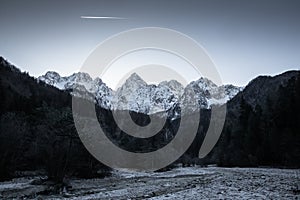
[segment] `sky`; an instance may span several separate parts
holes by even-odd
[[[258,75],[274,75],[288,70],[300,68],[300,1],[294,0],[254,0],[250,1],[244,0],[209,0],[205,1],[197,0],[179,1],[175,0],[165,1],[152,0],[147,1],[143,0],[135,1],[123,0],[117,1],[113,0],[105,1],[98,0],[64,1],[0,0],[0,55],[21,69],[34,76],[39,76],[50,70],[58,72],[62,75],[69,75],[79,70],[87,57],[101,42],[115,34],[134,28],[149,27],[162,27],[172,29],[183,33],[197,41],[206,51],[215,64],[223,82],[243,86]],[[82,18],[82,16],[115,17],[111,19],[103,18],[93,19]],[[117,80],[112,77],[106,80],[109,86],[116,84]]]

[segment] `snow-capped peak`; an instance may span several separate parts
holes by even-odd
[[[218,105],[225,104],[228,100],[232,99],[235,95],[243,89],[244,88],[234,86],[232,85],[226,85],[218,86],[210,80],[206,78],[201,77],[201,78],[188,84],[186,88],[185,89],[180,101],[180,104],[184,105],[189,107],[190,109],[195,110],[199,108],[209,108],[213,105]]]
[[[144,113],[150,114],[158,112],[165,111],[169,110],[179,99],[183,92],[183,86],[176,81],[164,81],[157,85],[149,85],[138,75],[135,73],[130,76],[120,88],[118,88],[113,99],[113,109],[120,109],[131,110]]]
[[[128,82],[135,82],[141,84],[148,84],[136,73],[131,74],[130,77],[125,81]]]
[[[181,96],[182,96],[184,89],[183,85],[177,81],[175,80],[171,80],[169,81],[164,81],[158,84],[158,87],[166,87],[170,89],[178,98]]]
[[[61,77],[58,73],[50,71],[45,74],[45,75],[38,77],[38,80],[41,81],[58,88],[62,90],[72,90],[72,94],[76,96],[83,96],[83,94],[88,92],[88,93],[92,94],[88,97],[93,98],[92,100],[96,101],[102,107],[110,109],[111,107],[111,98],[113,91],[103,83],[101,79],[99,78],[92,79],[89,74],[81,72],[75,73],[69,76],[63,77]]]
[[[200,78],[197,80],[190,83],[191,85],[201,88],[203,90],[211,90],[209,89],[218,87],[217,85],[210,80],[206,78],[200,77],[202,78]]]
[[[142,86],[146,86],[147,84],[138,74],[134,73],[132,74],[131,74],[129,78],[127,78],[123,85],[119,88],[116,90],[119,90],[123,88],[128,88],[126,89],[134,90]]]

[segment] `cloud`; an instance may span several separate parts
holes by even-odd
[[[126,18],[118,17],[104,16],[82,16],[79,18],[86,19],[108,19],[115,20],[119,20],[128,19]]]

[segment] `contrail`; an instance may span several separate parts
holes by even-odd
[[[82,16],[79,18],[86,19],[108,19],[119,20],[126,19],[128,18],[116,17],[102,16]]]

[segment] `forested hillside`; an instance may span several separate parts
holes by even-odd
[[[71,109],[71,97],[68,92],[64,92],[57,89],[42,82],[37,83],[37,80],[25,73],[22,73],[16,68],[1,58],[0,63],[0,95],[1,93],[0,103],[0,180],[4,180],[15,176],[15,171],[34,170],[45,170],[49,178],[57,181],[61,181],[65,175],[75,175],[81,177],[102,176],[96,173],[99,169],[107,169],[89,154],[84,147],[78,137],[74,124]]]
[[[220,140],[211,155],[216,156],[215,161],[221,166],[258,166],[260,165],[286,167],[300,167],[300,71],[290,71],[274,77],[269,77],[263,76],[255,79],[240,93],[231,101],[227,105],[228,110],[225,125]]]

